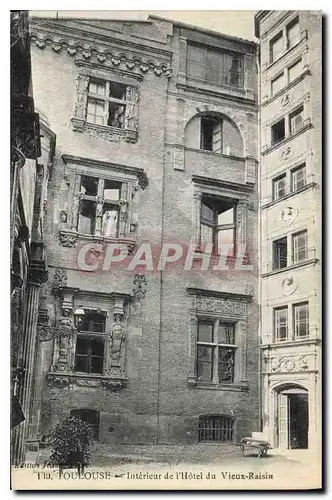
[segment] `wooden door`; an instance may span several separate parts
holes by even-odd
[[[289,422],[288,414],[289,412],[289,407],[288,396],[283,394],[279,394],[278,397],[278,448],[288,448]]]

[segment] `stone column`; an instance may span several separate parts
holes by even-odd
[[[96,215],[95,234],[97,235],[101,235],[102,233],[103,207],[104,203],[104,179],[100,179],[98,185],[97,199],[96,208]]]
[[[195,386],[197,382],[196,363],[196,344],[197,336],[198,320],[195,313],[192,313],[190,320],[190,325],[188,343],[188,373],[187,382],[189,386]]]
[[[42,370],[43,366],[44,346],[45,342],[53,341],[54,329],[48,323],[47,310],[45,315],[41,314],[45,311],[39,311],[36,336],[36,350],[34,366],[35,366],[34,379],[34,388],[31,400],[30,414],[31,418],[28,424],[28,430],[27,449],[39,449],[39,435],[38,435],[40,420],[42,384],[43,384],[42,378],[43,374]],[[44,318],[47,321],[43,321]]]
[[[239,369],[237,374],[238,378],[237,383],[247,383],[247,364],[246,360],[247,344],[247,322],[240,320],[236,326],[236,342],[238,345],[238,353]]]
[[[201,205],[202,193],[199,191],[194,191],[193,198],[193,210],[192,233],[192,241],[193,245],[199,247],[201,243]]]
[[[30,422],[30,408],[31,396],[33,392],[34,382],[33,378],[34,374],[34,365],[36,338],[36,332],[39,302],[39,292],[41,284],[45,281],[46,271],[44,262],[33,262],[28,270],[28,276],[26,294],[26,304],[23,323],[23,333],[21,350],[19,356],[20,367],[24,370],[23,380],[18,390],[18,396],[26,420],[18,427],[15,437],[14,450],[13,449],[14,459],[18,462],[24,462],[26,451],[26,440],[29,422]]]

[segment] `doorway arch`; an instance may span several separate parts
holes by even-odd
[[[308,449],[309,411],[308,390],[300,384],[290,383],[284,383],[274,388],[275,395],[276,427],[276,439],[278,448],[289,449]]]

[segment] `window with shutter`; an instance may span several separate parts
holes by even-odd
[[[292,135],[295,134],[302,129],[303,125],[303,106],[302,106],[296,110],[292,113],[291,113],[289,117],[290,123],[290,131]]]

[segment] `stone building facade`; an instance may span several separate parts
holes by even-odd
[[[258,269],[257,112],[257,44],[151,16],[147,22],[137,22],[34,18],[31,24],[32,64],[36,105],[46,114],[57,141],[48,187],[44,235],[48,261],[48,280],[42,288],[40,341],[33,403],[34,415],[31,441],[37,444],[59,420],[73,414],[91,423],[96,439],[104,443],[163,443],[230,442],[259,429]],[[208,267],[209,248],[213,253]],[[113,249],[121,245],[120,254]]]
[[[55,142],[55,136],[44,121],[35,110],[32,87],[29,29],[29,20],[27,11],[11,11],[11,158],[10,181],[10,232],[11,288],[10,292],[11,316],[11,413],[12,443],[11,453],[13,464],[24,461],[32,411],[31,405],[34,384],[35,355],[40,289],[47,276],[43,238],[45,206],[44,202],[47,190],[48,173]]]
[[[261,349],[262,410],[263,432],[274,448],[316,448],[321,440],[321,250],[321,136],[322,132],[321,109],[322,78],[321,73],[321,11],[261,11],[255,16],[256,34],[260,39],[260,114],[261,120],[260,143],[260,239],[261,253],[260,257]]]

